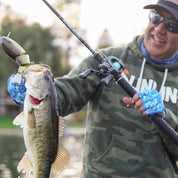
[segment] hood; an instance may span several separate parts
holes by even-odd
[[[146,57],[144,56],[143,55],[140,49],[141,43],[144,37],[143,35],[139,36],[136,36],[132,42],[130,44],[129,42],[129,47],[132,52],[133,50],[133,54],[139,59],[143,59],[142,60]],[[161,66],[151,61],[152,60],[147,59],[146,62],[149,65],[155,69],[159,71],[163,71],[164,73],[165,69],[168,69],[170,71],[174,71],[178,69],[178,60],[176,63],[168,65]]]

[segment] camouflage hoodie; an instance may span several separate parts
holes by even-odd
[[[92,73],[87,79],[83,80],[78,77],[80,73],[88,69],[97,69],[98,63],[90,56],[81,62],[79,66],[71,71],[68,75],[55,80],[57,90],[59,99],[59,111],[62,116],[78,111],[88,103],[88,113],[87,118],[84,151],[83,169],[81,175],[82,178],[165,178],[178,178],[176,162],[178,159],[178,148],[157,126],[149,117],[145,117],[140,114],[132,107],[128,107],[122,102],[123,97],[127,95],[123,89],[113,82],[107,87],[102,85],[100,77]],[[166,66],[159,66],[144,58],[140,50],[140,46],[143,36],[137,36],[131,43],[124,47],[112,48],[101,51],[108,56],[115,56],[122,59],[126,68],[131,74],[124,77],[138,90],[155,88],[162,94],[167,113],[165,118],[172,127],[178,131],[178,106],[177,102],[178,90],[178,84],[177,80],[178,72],[178,63]]]

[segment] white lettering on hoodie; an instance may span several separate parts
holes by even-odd
[[[131,84],[136,90],[137,91],[138,91],[146,89],[157,89],[157,82],[152,79],[144,79],[144,78],[142,79],[138,78],[137,81],[136,86],[133,86],[133,82],[134,83],[136,77],[133,75],[131,75],[130,79],[125,75],[122,76],[129,82],[130,86]],[[178,93],[178,89],[176,88],[175,88],[168,86],[164,86],[164,88],[163,86],[159,92],[162,96],[163,101],[168,102],[172,102],[173,104],[177,104]]]

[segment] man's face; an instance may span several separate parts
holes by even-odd
[[[174,55],[174,53],[178,51],[178,33],[172,33],[166,30],[164,23],[162,21],[159,25],[155,25],[152,23],[150,21],[146,29],[144,37],[144,45],[147,50],[152,58],[156,59],[160,59],[169,58]],[[166,18],[176,21],[175,17],[168,11],[162,8],[160,8],[155,11],[158,13],[158,14]]]

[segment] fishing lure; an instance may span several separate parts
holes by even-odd
[[[8,36],[1,36],[0,39],[0,46],[5,53],[14,61],[20,66],[18,70],[18,73],[22,73],[26,72],[27,68],[30,64],[30,59],[28,54],[26,54],[25,50],[15,41],[13,39],[9,38],[9,34]]]

